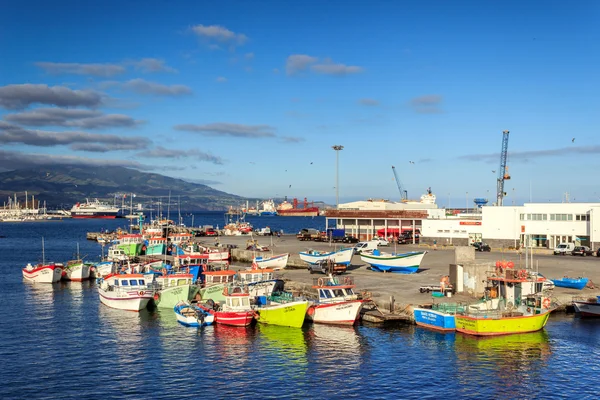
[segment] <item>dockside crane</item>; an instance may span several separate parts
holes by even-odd
[[[504,184],[505,180],[509,180],[511,178],[508,172],[507,161],[507,153],[509,134],[509,130],[503,131],[502,145],[502,149],[500,155],[500,167],[498,171],[497,184],[497,206],[503,206],[503,199],[506,194],[504,191]]]
[[[400,193],[401,201],[406,201],[407,199],[407,191],[405,190],[404,189],[399,178],[396,170],[394,166],[392,166],[392,168],[395,178],[398,188],[398,189]]]

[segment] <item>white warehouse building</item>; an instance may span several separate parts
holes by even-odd
[[[524,244],[526,240],[531,240],[531,246],[542,248],[553,248],[560,243],[567,242],[588,246],[596,250],[600,245],[600,203],[526,203],[521,206],[484,206],[476,214],[466,214],[448,215],[444,209],[428,210],[428,218],[422,220],[421,235],[421,242],[431,244],[435,241],[439,244],[467,245],[477,241],[486,241],[491,247],[515,248]]]

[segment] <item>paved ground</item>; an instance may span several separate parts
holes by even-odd
[[[439,285],[440,278],[449,273],[449,264],[454,263],[454,250],[447,249],[429,250],[421,265],[422,269],[418,273],[409,275],[389,273],[384,274],[367,270],[359,256],[354,256],[352,264],[347,273],[354,277],[358,289],[370,291],[377,303],[387,307],[390,296],[394,296],[396,302],[399,307],[410,305],[431,303],[432,299],[431,294],[421,294],[418,288],[427,285]],[[575,277],[583,276],[589,278],[594,282],[600,284],[600,257],[558,256],[540,254],[533,257],[533,265],[547,278],[559,278],[564,276]],[[280,238],[274,237],[254,237],[260,245],[267,246],[276,254],[288,252],[295,255],[308,248],[324,250],[334,248],[327,243],[298,241],[294,236],[285,235]],[[520,255],[513,251],[503,253],[494,251],[487,253],[476,252],[476,260],[493,263],[497,260],[513,261],[516,266],[525,266],[524,255]],[[600,290],[587,288],[581,291],[560,288],[556,288],[553,293],[557,301],[562,304],[570,303],[571,296],[593,296],[600,295]],[[282,278],[291,280],[293,284],[308,285],[312,283],[312,278],[319,275],[312,275],[305,269],[287,269],[281,272]],[[221,245],[234,244],[244,249],[249,236],[222,236],[217,239]],[[413,245],[389,246],[389,250],[398,252],[424,249],[426,248]],[[472,299],[464,295],[459,295],[452,298],[446,298],[447,301],[466,301]],[[215,244],[214,239],[200,238],[206,244]],[[233,261],[233,269],[237,265],[248,267]]]

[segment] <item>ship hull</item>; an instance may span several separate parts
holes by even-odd
[[[288,216],[309,217],[314,217],[319,215],[319,211],[317,208],[313,209],[309,208],[310,209],[298,209],[282,210],[278,210],[277,213],[278,216]]]

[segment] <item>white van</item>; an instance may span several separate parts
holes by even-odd
[[[363,252],[371,251],[377,249],[378,243],[377,241],[368,241],[366,242],[360,242],[355,245],[354,250],[354,254],[360,254]]]
[[[561,243],[559,244],[554,249],[554,255],[562,255],[571,254],[575,247],[574,243]]]

